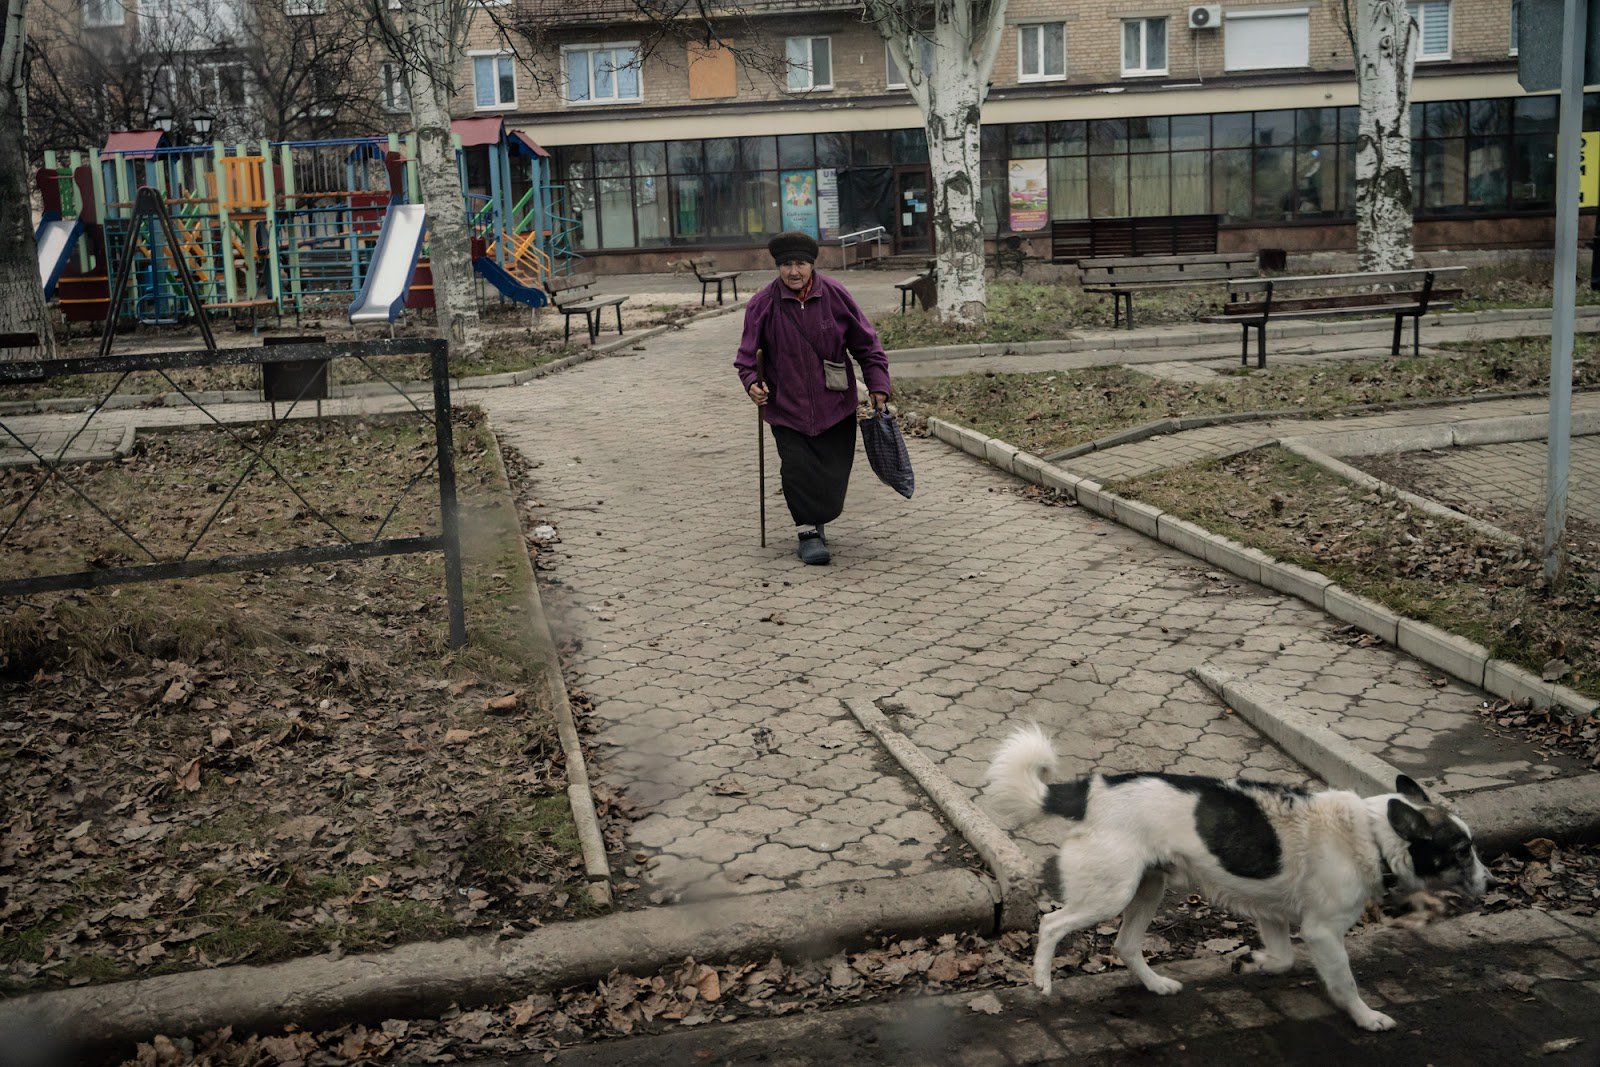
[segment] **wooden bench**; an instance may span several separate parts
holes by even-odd
[[[709,260],[691,260],[690,264],[697,278],[702,283],[702,306],[705,306],[709,287],[715,283],[717,290],[717,301],[720,306],[723,302],[723,288],[725,283],[732,285],[732,298],[738,300],[737,281],[742,272],[736,271],[717,271],[713,262]]]
[[[603,295],[594,293],[595,276],[591,274],[580,274],[553,278],[547,287],[552,307],[564,314],[564,341],[570,341],[570,324],[573,316],[584,316],[590,343],[595,343],[598,337],[603,309],[609,306],[616,308],[617,328],[620,336],[623,332],[621,306],[627,299],[627,295]]]
[[[913,298],[919,302],[924,310],[930,310],[937,302],[936,279],[936,261],[929,260],[927,266],[923,272],[894,283],[894,287],[900,291],[901,299],[900,314],[905,314],[908,300]]]
[[[1272,316],[1303,318],[1346,315],[1395,316],[1391,354],[1399,356],[1404,319],[1413,319],[1413,355],[1420,350],[1420,318],[1430,311],[1447,309],[1463,295],[1461,289],[1439,287],[1438,281],[1451,279],[1465,271],[1464,266],[1427,269],[1241,280],[1228,282],[1230,301],[1221,315],[1209,317],[1207,321],[1238,323],[1242,329],[1241,365],[1248,365],[1249,331],[1256,328],[1258,344],[1258,368],[1265,365],[1265,328]],[[1303,293],[1308,295],[1281,298],[1284,293]]]
[[[224,311],[232,318],[236,312],[248,310],[250,314],[250,327],[253,334],[258,332],[258,313],[263,309],[270,308],[276,310],[277,302],[272,299],[247,299],[241,300],[207,303],[203,306],[207,312]]]
[[[1080,284],[1084,291],[1112,295],[1114,303],[1114,324],[1132,328],[1132,297],[1136,291],[1186,287],[1230,281],[1256,274],[1256,255],[1247,252],[1238,253],[1092,258],[1079,260]]]
[[[1056,220],[1051,223],[1051,262],[1068,263],[1090,258],[1217,253],[1219,215],[1201,215],[1116,217],[1070,220]]]

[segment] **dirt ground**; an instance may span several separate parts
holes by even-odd
[[[345,953],[468,931],[514,930],[587,911],[561,747],[539,691],[521,537],[492,439],[471,411],[456,423],[469,644],[448,648],[442,560],[434,553],[26,597],[0,607],[0,980],[10,992],[317,953]],[[230,493],[250,461],[220,430],[143,434],[127,461],[72,469],[80,495],[53,481],[31,499],[41,476],[29,468],[0,471],[0,526],[8,574],[49,573],[178,556],[202,530],[195,558],[336,541],[319,516],[353,539],[425,535],[438,529],[431,423],[383,418],[238,428],[297,491],[257,467]],[[106,519],[115,519],[145,547],[138,548]]]

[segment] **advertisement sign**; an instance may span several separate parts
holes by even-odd
[[[819,239],[825,239],[837,235],[839,228],[839,207],[836,170],[832,168],[817,169],[817,190]]]
[[[782,223],[784,229],[804,232],[813,237],[818,237],[818,216],[816,182],[816,173],[811,170],[793,170],[780,172],[780,180],[782,188],[781,205]]]
[[[1044,229],[1048,222],[1048,191],[1045,159],[1012,160],[1009,164],[1009,229],[1014,232],[1024,232]]]

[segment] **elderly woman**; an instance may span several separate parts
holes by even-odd
[[[746,391],[770,426],[780,460],[782,489],[798,534],[797,554],[806,564],[821,565],[831,562],[823,527],[841,514],[855,451],[857,394],[855,373],[847,356],[855,356],[875,408],[886,406],[891,388],[886,357],[873,327],[845,287],[814,270],[819,244],[808,234],[790,231],[772,238],[768,246],[777,268],[777,279],[749,300],[735,366]]]

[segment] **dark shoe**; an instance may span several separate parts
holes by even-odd
[[[822,536],[818,531],[807,531],[799,535],[797,550],[798,558],[808,565],[824,565],[830,562],[831,556]]]

